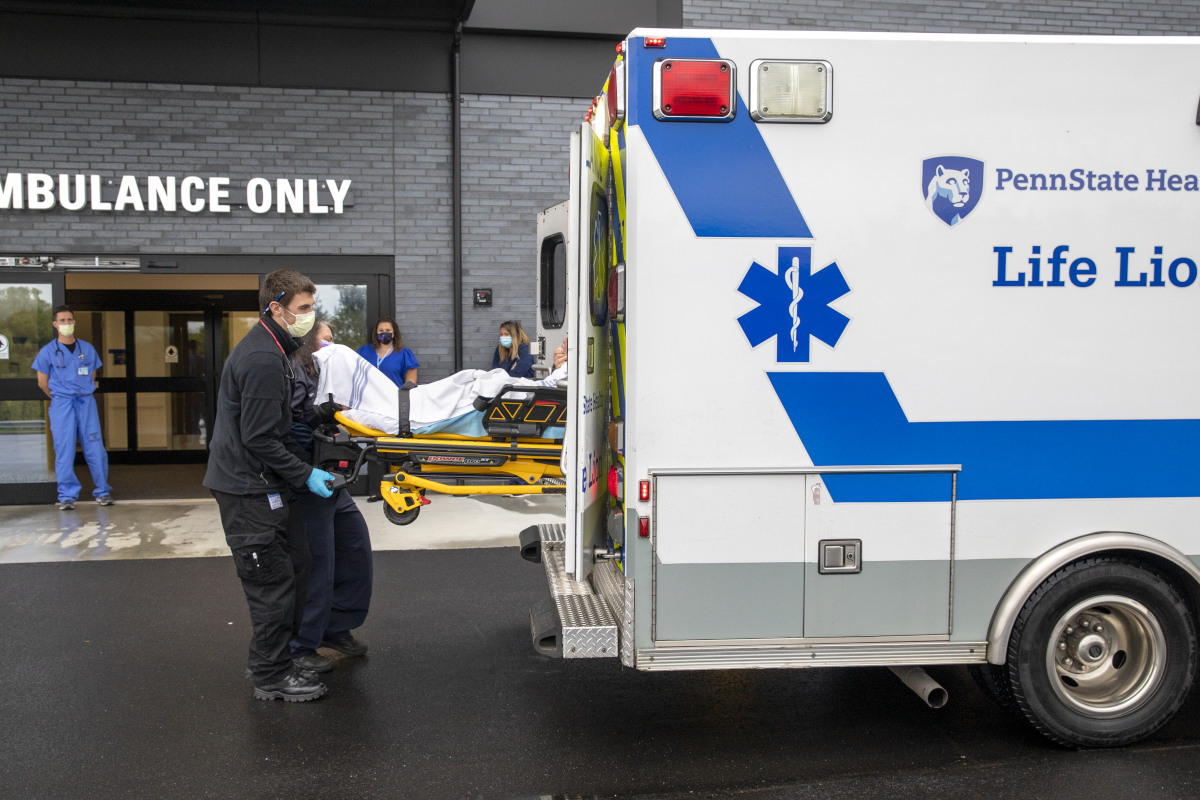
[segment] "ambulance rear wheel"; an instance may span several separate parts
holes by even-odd
[[[1065,566],[1045,581],[1025,604],[1014,625],[1007,656],[1007,666],[1016,704],[1036,729],[1055,742],[1070,747],[1123,746],[1148,737],[1168,723],[1186,699],[1193,685],[1197,654],[1196,629],[1185,600],[1166,577],[1149,567],[1113,557],[1095,557]]]
[[[385,517],[391,522],[398,525],[407,525],[415,521],[420,512],[421,508],[419,505],[411,510],[403,512],[396,511],[389,504],[384,503],[384,509]]]

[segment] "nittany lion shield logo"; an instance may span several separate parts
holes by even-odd
[[[926,206],[931,212],[949,226],[955,226],[968,216],[978,205],[984,184],[984,163],[980,160],[958,156],[942,156],[923,160],[922,188]]]

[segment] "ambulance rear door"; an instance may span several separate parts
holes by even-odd
[[[589,123],[582,123],[579,132],[572,134],[570,193],[570,214],[567,239],[569,352],[568,363],[571,404],[566,434],[568,443],[573,441],[574,471],[567,455],[564,473],[568,485],[566,514],[569,528],[565,546],[565,568],[581,581],[591,572],[594,548],[604,542],[604,515],[607,493],[608,450],[605,433],[607,418],[609,376],[608,329],[608,278],[611,265],[611,239],[608,184],[608,153],[603,142]]]

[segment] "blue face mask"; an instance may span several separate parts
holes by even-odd
[[[500,336],[499,341],[501,346],[506,348],[511,347],[512,343],[512,336]]]

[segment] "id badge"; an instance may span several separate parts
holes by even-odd
[[[271,510],[277,510],[283,507],[283,503],[280,494],[276,493],[267,495]]]
[[[89,372],[87,367],[78,367],[78,375],[83,376],[88,376]]]

